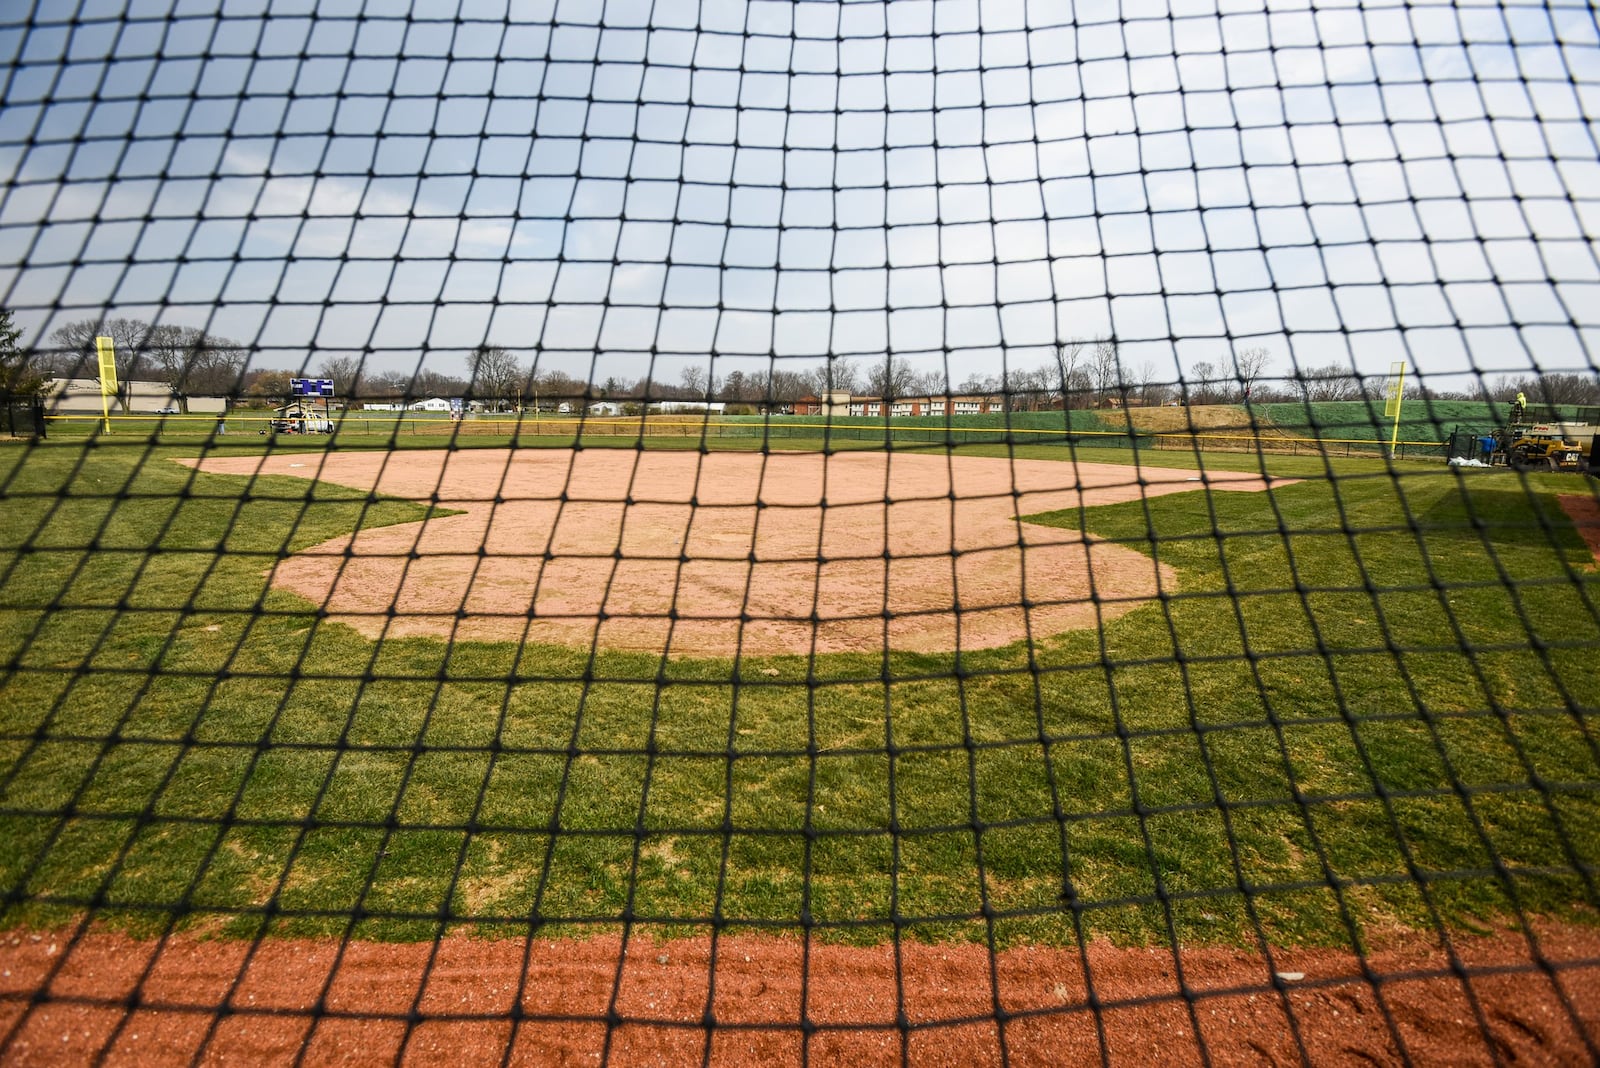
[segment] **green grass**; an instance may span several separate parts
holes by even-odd
[[[1173,568],[1176,592],[1096,631],[974,654],[662,661],[649,655],[407,639],[374,644],[266,583],[275,559],[345,531],[422,518],[423,506],[295,479],[201,476],[170,461],[195,449],[102,440],[0,450],[0,878],[7,926],[57,923],[85,912],[140,932],[174,922],[195,930],[429,938],[443,925],[587,933],[629,915],[659,931],[703,930],[706,921],[794,931],[809,921],[822,937],[867,943],[892,937],[896,916],[914,938],[983,938],[988,913],[1000,942],[1069,943],[1082,930],[1128,942],[1251,943],[1256,926],[1276,943],[1342,944],[1443,922],[1460,931],[1499,927],[1521,913],[1592,919],[1600,845],[1598,578],[1552,494],[1585,491],[1577,479],[1288,457],[1266,459],[1271,474],[1307,480],[1267,494],[1181,494],[1036,518],[1135,546]],[[1260,457],[1207,453],[1208,468],[1259,470]],[[1192,466],[1190,454],[1139,452],[1138,463]],[[1094,450],[1085,460],[1133,461],[1131,451]],[[1061,458],[1060,446],[1011,450],[1011,455]]]
[[[263,446],[272,441],[293,447],[438,448],[456,442],[470,446],[509,445],[570,447],[576,443],[606,447],[645,441],[645,447],[696,447],[704,439],[716,447],[806,449],[825,441],[833,449],[904,447],[1016,442],[1064,445],[1070,440],[1078,447],[1118,447],[1128,442],[1127,426],[1111,425],[1092,411],[1050,412],[895,418],[890,426],[883,418],[796,416],[652,416],[647,422],[635,417],[587,417],[501,413],[476,415],[456,424],[441,413],[336,412],[334,434],[270,438],[271,412],[240,409],[225,417],[226,433],[217,436],[215,415],[171,416],[117,415],[106,433],[100,417],[83,414],[51,418],[47,430],[56,441],[95,439],[168,444],[204,443],[236,448]]]
[[[1353,401],[1301,403],[1274,403],[1253,405],[1254,412],[1286,434],[1319,438],[1389,441],[1394,431],[1394,421],[1384,415],[1385,403],[1381,398],[1371,402]],[[1507,417],[1507,406],[1475,401],[1409,400],[1402,407],[1399,434],[1402,441],[1436,441],[1446,438],[1457,428],[1465,430],[1492,430]]]

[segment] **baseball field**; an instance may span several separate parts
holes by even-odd
[[[143,1063],[349,1056],[555,1061],[599,1050],[618,1062],[1171,1060],[1588,1058],[1600,1035],[1600,754],[1595,482],[1379,460],[1005,445],[755,451],[688,448],[321,448],[255,439],[180,445],[126,435],[0,449],[0,967],[0,1053],[15,1063],[114,1056]]]

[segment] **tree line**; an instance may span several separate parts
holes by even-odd
[[[1070,342],[1057,346],[1049,362],[1033,367],[1008,368],[997,374],[972,373],[953,384],[943,370],[917,371],[906,358],[892,355],[881,359],[838,357],[806,370],[734,370],[719,378],[699,363],[682,367],[675,381],[645,375],[636,379],[609,377],[594,383],[522,360],[503,348],[484,345],[471,355],[469,377],[456,377],[425,368],[413,372],[368,370],[353,356],[326,357],[316,375],[333,380],[339,397],[398,403],[429,397],[462,396],[499,410],[536,405],[548,409],[563,401],[585,403],[601,400],[640,403],[677,400],[714,401],[748,407],[789,406],[805,397],[840,391],[888,399],[948,395],[1007,396],[1011,410],[1049,410],[1165,404],[1311,403],[1384,399],[1387,375],[1361,375],[1348,366],[1329,362],[1274,375],[1269,350],[1259,347],[1240,349],[1229,363],[1196,359],[1179,382],[1161,374],[1151,359],[1131,368],[1124,364],[1115,341]],[[1600,405],[1600,376],[1552,372],[1481,380],[1477,389],[1440,390],[1412,380],[1404,392],[1408,399],[1508,401],[1520,391],[1540,403],[1556,405]],[[303,372],[257,370],[244,376],[246,396],[287,395],[289,378]]]
[[[328,356],[312,371],[249,367],[250,347],[194,327],[150,323],[133,318],[84,319],[61,326],[50,335],[51,345],[30,351],[22,347],[8,311],[0,311],[0,390],[25,393],[41,390],[47,377],[92,378],[98,375],[95,338],[110,335],[116,346],[119,406],[127,409],[131,380],[159,380],[185,409],[189,395],[224,395],[243,403],[274,404],[289,398],[294,376],[332,379],[336,395],[351,401],[406,403],[429,397],[464,397],[494,411],[606,400],[630,404],[677,400],[712,401],[753,408],[790,406],[803,398],[839,391],[888,399],[948,395],[1006,396],[1012,410],[1048,410],[1140,405],[1355,401],[1383,399],[1387,376],[1362,375],[1340,363],[1292,368],[1287,374],[1273,374],[1270,350],[1259,346],[1239,348],[1226,360],[1197,359],[1177,382],[1148,359],[1129,367],[1116,341],[1107,338],[1065,340],[1039,365],[971,374],[953,384],[942,369],[918,370],[903,356],[830,358],[809,369],[733,370],[719,378],[700,362],[681,367],[674,381],[651,376],[586,381],[496,346],[481,345],[470,354],[465,378],[418,366],[414,371],[371,369],[354,355]],[[1600,405],[1600,375],[1553,372],[1482,378],[1473,389],[1439,390],[1418,379],[1407,384],[1408,399],[1508,401],[1522,391],[1531,402],[1553,405]]]
[[[250,353],[246,345],[193,327],[151,323],[138,319],[122,317],[107,319],[84,319],[61,326],[50,335],[51,345],[25,355],[29,388],[42,389],[46,377],[97,378],[99,374],[96,338],[103,336],[113,339],[117,380],[116,401],[123,410],[128,410],[133,380],[153,380],[163,383],[186,411],[188,395],[228,395],[237,393],[244,377]]]
[[[590,382],[557,369],[538,367],[537,359],[525,360],[499,346],[481,346],[469,355],[468,377],[462,378],[424,369],[417,372],[368,370],[353,356],[328,357],[318,365],[318,376],[333,380],[337,395],[370,401],[399,402],[434,396],[459,396],[482,403],[492,411],[533,406],[549,409],[563,402],[610,401],[641,404],[663,401],[714,401],[750,406],[789,405],[829,388],[858,391],[877,385],[881,369],[865,371],[851,360],[832,360],[827,366],[805,371],[778,368],[748,371],[738,369],[716,377],[703,364],[684,365],[673,380],[648,374],[637,378],[610,376]],[[909,389],[924,384],[924,377],[914,376],[906,382]]]

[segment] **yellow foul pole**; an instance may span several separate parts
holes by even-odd
[[[110,431],[108,396],[116,394],[118,386],[115,363],[114,342],[110,337],[101,336],[96,338],[100,384],[102,399],[103,425],[105,433]]]
[[[1385,415],[1392,417],[1394,421],[1391,442],[1391,459],[1396,458],[1400,425],[1400,419],[1403,400],[1403,384],[1405,373],[1405,361],[1397,361],[1391,364],[1391,372],[1389,380],[1386,401]]]

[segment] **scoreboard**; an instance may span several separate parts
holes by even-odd
[[[291,393],[295,396],[330,398],[335,396],[333,379],[326,379],[290,378]]]

